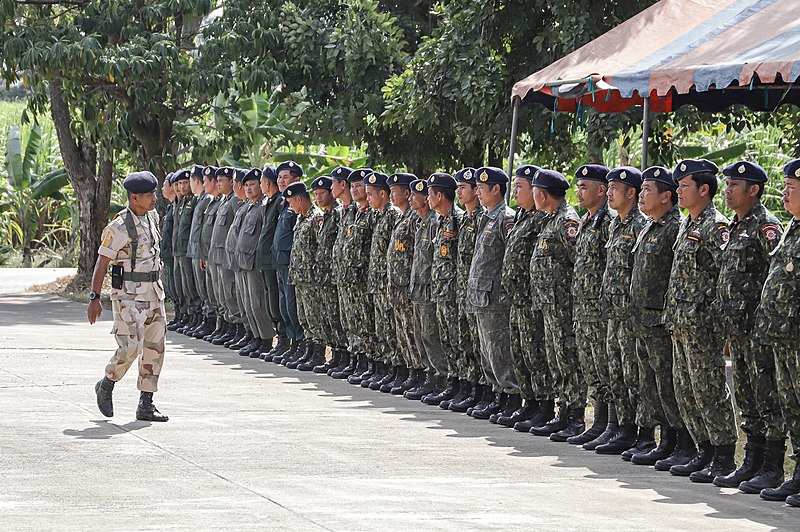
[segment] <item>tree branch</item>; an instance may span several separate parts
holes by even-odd
[[[89,3],[89,0],[13,0],[16,4],[31,5],[61,5],[84,6]]]

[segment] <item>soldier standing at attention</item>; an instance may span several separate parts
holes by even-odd
[[[594,403],[594,418],[592,426],[582,433],[567,439],[567,443],[583,445],[585,449],[592,450],[609,439],[617,431],[617,418],[611,396],[606,345],[607,323],[606,310],[602,303],[602,280],[606,262],[606,243],[608,239],[610,221],[615,214],[608,206],[608,168],[601,165],[588,164],[580,167],[576,170],[578,204],[587,211],[581,218],[576,241],[576,256],[572,286],[576,347],[582,370],[588,386],[588,394]]]
[[[180,265],[181,281],[187,294],[188,303],[189,322],[175,331],[185,335],[203,321],[203,302],[199,293],[195,271],[195,266],[193,257],[196,244],[195,240],[197,223],[194,214],[199,213],[202,220],[202,210],[197,210],[197,205],[203,192],[202,177],[202,167],[194,165],[192,170],[187,170],[189,176],[188,185],[189,190],[183,199],[183,203],[178,220],[178,229],[179,243],[176,248],[182,253],[178,261]]]
[[[180,170],[173,175],[172,182],[177,198],[174,210],[173,241],[172,250],[174,259],[174,275],[176,287],[180,302],[179,314],[181,318],[169,325],[168,330],[175,331],[189,324],[192,319],[193,302],[190,287],[186,284],[184,271],[191,266],[190,261],[187,267],[186,254],[189,238],[191,215],[194,197],[190,184],[190,170]],[[188,215],[184,221],[182,214],[186,211]]]
[[[763,499],[776,501],[783,500],[791,506],[800,507],[800,327],[797,320],[800,315],[800,159],[795,159],[783,167],[784,177],[783,206],[792,217],[781,240],[772,253],[772,258],[756,315],[756,335],[761,344],[772,346],[776,367],[776,381],[783,419],[790,436],[795,467],[792,477],[776,488],[766,488],[760,492]]]
[[[481,351],[483,369],[491,389],[487,387],[482,399],[468,414],[477,419],[488,419],[493,415],[504,410],[509,403],[516,409],[519,405],[518,385],[511,360],[511,340],[509,316],[510,300],[501,283],[503,259],[509,234],[513,228],[515,213],[504,201],[509,179],[507,174],[499,168],[482,167],[476,170],[478,199],[486,210],[486,222],[475,243],[475,250],[468,280],[467,295],[468,310],[475,314]]]
[[[92,289],[87,314],[89,323],[94,324],[102,313],[100,293],[108,266],[112,265],[112,286],[111,297],[114,322],[113,331],[119,347],[105,368],[105,376],[95,386],[98,407],[104,416],[113,417],[112,393],[115,383],[123,377],[135,360],[139,359],[139,375],[137,385],[141,393],[136,415],[137,420],[163,422],[169,419],[157,410],[153,403],[153,394],[158,388],[158,381],[164,358],[166,328],[163,286],[159,278],[161,266],[158,221],[155,211],[157,180],[150,172],[137,172],[128,175],[122,183],[128,194],[128,206],[104,229],[91,283]]]
[[[218,168],[211,166],[207,166],[204,172],[204,189],[212,198],[206,209],[201,230],[199,254],[201,261],[201,267],[205,275],[206,289],[211,310],[210,316],[214,317],[202,339],[209,342],[212,337],[222,332],[224,323],[221,303],[218,297],[218,290],[216,285],[218,274],[216,270],[216,266],[209,261],[214,225],[215,227],[216,214],[219,208],[221,195],[218,187],[217,174]]]
[[[233,220],[230,224],[225,240],[224,249],[224,260],[227,271],[231,278],[231,283],[227,285],[225,295],[228,306],[232,309],[233,320],[237,325],[236,335],[223,345],[228,348],[237,351],[246,345],[252,338],[252,333],[246,318],[243,292],[245,288],[243,273],[239,267],[236,257],[236,249],[239,234],[246,209],[246,197],[242,180],[248,171],[234,168],[233,189],[236,200],[234,204]]]
[[[219,305],[222,310],[224,323],[222,331],[210,339],[212,345],[223,345],[235,337],[238,330],[238,323],[235,319],[239,308],[230,304],[229,294],[235,291],[235,281],[233,273],[228,269],[225,250],[225,244],[228,232],[233,220],[239,200],[234,192],[233,185],[234,170],[230,167],[221,167],[216,172],[219,194],[219,205],[216,212],[209,250],[208,264],[213,265],[212,271],[217,272],[213,285]]]
[[[200,307],[199,318],[196,324],[183,330],[184,334],[191,337],[205,329],[209,322],[211,311],[210,301],[208,297],[205,279],[205,273],[202,268],[201,262],[202,258],[200,254],[202,227],[206,209],[213,197],[207,191],[204,175],[207,167],[198,165],[193,165],[191,181],[193,190],[197,187],[197,201],[192,215],[187,253],[187,257],[191,260],[194,282],[198,295]],[[198,337],[205,336],[205,332]]]
[[[172,236],[174,225],[174,214],[176,194],[171,182],[171,179],[174,173],[169,173],[164,179],[161,190],[162,196],[168,203],[164,217],[162,219],[161,238],[161,256],[164,266],[162,280],[165,290],[165,297],[174,303],[175,316],[173,321],[177,321],[178,317],[179,299],[175,288],[174,273],[174,261],[172,249]]]
[[[575,259],[575,248],[580,220],[575,210],[566,201],[566,192],[570,186],[565,176],[553,170],[541,169],[534,174],[533,183],[536,208],[546,214],[530,263],[532,306],[534,310],[541,310],[544,318],[545,350],[559,404],[559,410],[555,417],[543,425],[531,427],[530,433],[541,436],[549,436],[556,441],[564,441],[569,437],[577,435],[585,430],[584,418],[587,388],[576,351],[571,290]],[[552,412],[552,404],[546,404],[542,410]]]
[[[665,314],[672,331],[674,355],[675,392],[682,418],[700,451],[686,465],[673,465],[669,473],[679,476],[689,476],[692,481],[707,482],[717,476],[726,476],[735,469],[734,457],[736,438],[736,430],[730,394],[726,380],[723,352],[723,340],[714,303],[721,262],[722,247],[729,241],[728,220],[714,208],[713,199],[717,191],[717,166],[708,160],[682,160],[672,172],[678,187],[679,205],[687,210],[689,215],[684,221],[676,240]]]
[[[769,177],[764,169],[750,162],[739,161],[723,169],[723,175],[727,177],[725,196],[727,206],[736,213],[729,226],[729,240],[723,248],[720,275],[717,284],[717,303],[723,315],[722,325],[727,338],[733,369],[734,394],[742,423],[741,427],[747,438],[744,461],[738,469],[729,475],[712,479],[715,486],[737,488],[746,493],[757,494],[766,488],[775,488],[783,482],[783,463],[785,452],[785,432],[775,379],[775,359],[770,347],[753,340],[755,314],[769,267],[771,254],[780,241],[783,232],[778,218],[763,206],[760,200]]]

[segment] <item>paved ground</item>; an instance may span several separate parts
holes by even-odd
[[[238,356],[233,352],[170,333],[167,361],[156,403],[172,419],[166,424],[139,423],[133,418],[138,395],[132,373],[115,390],[116,417],[107,421],[96,409],[93,387],[112,351],[109,320],[90,327],[85,319],[85,306],[46,295],[23,293],[22,285],[46,281],[61,272],[0,270],[0,524],[3,530],[77,529],[294,530],[539,530],[688,530],[799,530],[800,510],[736,492],[693,483],[610,457],[600,456],[414,402]]]

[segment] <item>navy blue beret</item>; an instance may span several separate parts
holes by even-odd
[[[345,166],[337,166],[331,173],[331,177],[335,179],[342,180],[347,180],[353,170],[352,168]]]
[[[202,178],[204,174],[205,167],[206,166],[194,164],[191,171],[191,176],[197,178]]]
[[[673,179],[671,170],[660,166],[653,166],[646,169],[642,174],[642,182],[649,181],[653,181],[661,183],[674,189],[677,189],[677,185]]]
[[[760,183],[766,183],[768,180],[768,176],[765,170],[760,165],[745,161],[740,161],[727,166],[722,170],[722,174],[729,179],[738,179]]]
[[[608,173],[610,172],[609,168],[603,165],[595,164],[586,164],[578,168],[575,175],[578,180],[591,180],[606,183],[608,182]]]
[[[174,176],[174,172],[169,172],[165,177],[165,182],[172,184],[172,177]]]
[[[234,174],[234,169],[226,166],[227,167],[221,167],[216,170],[216,175],[217,177],[221,176],[225,176],[229,178],[230,179],[232,179]]]
[[[370,174],[374,171],[370,168],[358,168],[360,169],[353,170],[348,177],[348,181],[351,183],[359,181],[362,181]]]
[[[444,173],[434,173],[429,177],[428,182],[428,188],[441,188],[448,189],[454,191],[457,189],[457,183],[455,179],[450,174]]]
[[[515,173],[515,177],[523,178],[531,181],[536,173],[540,168],[536,166],[532,165],[522,165],[516,169]]]
[[[609,182],[614,181],[619,181],[638,190],[641,188],[642,180],[642,174],[638,169],[630,166],[623,166],[612,169],[608,174],[607,178]]]
[[[297,163],[293,161],[286,161],[279,164],[276,170],[277,174],[280,174],[281,171],[287,170],[292,172],[302,177],[304,174],[303,168]]]
[[[284,197],[288,198],[293,197],[304,194],[308,197],[309,193],[307,186],[302,182],[296,182],[287,186],[283,193]]]
[[[570,184],[564,175],[556,171],[548,169],[540,169],[535,173],[531,184],[535,187],[543,188],[547,190],[552,190],[564,192],[570,188]]]
[[[276,168],[272,165],[266,165],[262,170],[262,177],[265,177],[274,182],[277,183],[277,173]]]
[[[421,179],[417,179],[412,181],[409,186],[413,193],[414,192],[428,196],[428,185],[426,180]]]
[[[247,174],[248,170],[238,168],[234,168],[234,179],[242,183],[244,178]]]
[[[158,185],[158,182],[155,176],[149,171],[141,171],[129,174],[124,178],[123,185],[126,190],[131,193],[148,193],[154,191]]]
[[[482,167],[476,170],[477,180],[477,184],[487,184],[491,185],[508,183],[509,179],[507,174],[502,169],[494,167],[490,167]]]
[[[383,188],[389,188],[388,180],[388,176],[385,174],[377,172],[373,172],[367,176],[365,180],[365,184],[369,186]]]
[[[218,169],[217,167],[213,166],[206,166],[203,171],[203,176],[206,177],[213,179],[216,179],[216,173]]]
[[[708,172],[716,175],[719,170],[716,164],[710,161],[703,159],[686,159],[678,163],[673,171],[673,177],[676,182],[678,182],[685,177],[694,174],[704,172]]]
[[[792,178],[800,179],[800,159],[795,159],[786,164],[783,169],[784,175],[785,177]]]
[[[313,180],[310,187],[314,190],[320,189],[331,190],[333,183],[333,178],[326,176],[320,176]]]
[[[457,182],[462,182],[467,183],[473,185],[477,185],[477,177],[475,172],[475,168],[471,167],[465,167],[458,171],[454,176]]]
[[[185,180],[189,180],[190,176],[190,171],[187,169],[183,169],[185,170],[181,170],[174,173],[172,179],[172,183],[177,183],[178,181]]]
[[[243,184],[249,181],[254,180],[260,180],[261,176],[261,171],[259,168],[255,168],[248,171],[242,179]]]
[[[413,174],[407,173],[395,173],[390,175],[388,181],[389,186],[402,185],[408,186],[418,177]]]

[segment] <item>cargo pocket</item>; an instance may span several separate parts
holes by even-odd
[[[475,308],[484,308],[490,305],[490,295],[492,290],[493,282],[492,278],[470,278],[468,281],[468,287],[467,296],[469,305]]]

